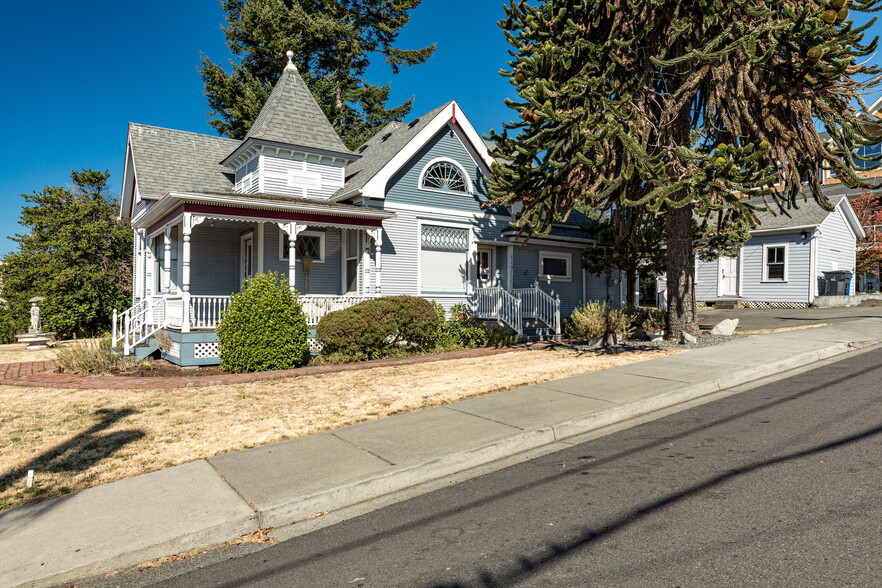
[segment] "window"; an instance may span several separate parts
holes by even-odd
[[[358,288],[359,250],[359,245],[360,231],[356,230],[347,230],[345,234],[345,293],[350,294],[357,293]]]
[[[882,158],[882,143],[876,143],[878,144],[863,146],[857,150],[857,154],[863,157],[870,158],[870,161],[862,161],[855,159],[854,162],[856,167],[864,169],[869,168],[879,163]]]
[[[470,193],[470,188],[466,176],[462,169],[452,161],[442,160],[430,163],[423,171],[420,186],[422,188],[432,189],[465,193]]]
[[[787,248],[785,244],[775,245],[764,245],[764,281],[780,281],[782,282],[787,280],[787,271],[786,264]]]
[[[547,279],[556,280],[569,280],[572,278],[571,271],[571,254],[544,252],[539,253],[539,274]]]
[[[420,290],[422,294],[436,294],[459,295],[465,294],[468,281],[468,263],[469,229],[456,227],[429,225],[421,225]]]
[[[163,279],[165,264],[165,254],[164,235],[161,233],[153,238],[153,245],[155,292],[177,294],[178,258],[178,226],[172,226],[170,232],[170,261],[169,284],[168,290],[164,289]]]
[[[325,248],[325,233],[316,231],[303,231],[297,235],[295,248],[297,257],[302,258],[308,254],[315,262],[324,262]],[[289,236],[284,231],[280,231],[280,245],[279,260],[288,260],[289,244]]]

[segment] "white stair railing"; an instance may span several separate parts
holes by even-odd
[[[539,288],[538,282],[535,282],[532,288],[512,289],[513,295],[522,301],[522,310],[524,318],[536,319],[541,321],[553,330],[556,335],[561,335],[560,300],[559,296],[554,297],[548,294]]]
[[[165,299],[161,297],[149,297],[140,301],[128,309],[118,314],[114,311],[114,321],[112,337],[112,343],[114,347],[122,345],[124,355],[128,355],[134,347],[145,341],[165,325]]]
[[[334,311],[346,309],[359,303],[376,297],[372,296],[327,295],[326,295],[302,295],[298,298],[307,320],[307,325],[311,327],[315,327],[321,318]]]
[[[519,336],[523,335],[522,301],[500,287],[476,288],[475,305],[475,314],[478,318],[501,321],[513,329]]]

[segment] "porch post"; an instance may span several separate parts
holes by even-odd
[[[368,230],[363,230],[362,233],[364,239],[362,253],[363,276],[362,287],[362,295],[368,296],[371,290],[370,283],[370,246],[368,245],[367,238],[369,235]]]
[[[183,244],[182,247],[182,320],[181,329],[182,333],[188,333],[190,330],[190,273],[191,251],[190,245],[192,228],[191,225],[191,213],[184,212],[182,223]]]
[[[162,285],[162,289],[164,293],[168,294],[170,287],[171,257],[171,240],[170,233],[171,229],[169,226],[165,226],[163,235],[164,251]]]
[[[382,295],[382,282],[381,278],[382,274],[382,228],[378,228],[373,231],[374,243],[375,269],[375,293],[378,297]]]
[[[306,228],[306,225],[301,225],[292,221],[285,223],[277,223],[280,229],[286,233],[289,237],[288,251],[289,255],[289,264],[288,268],[289,286],[292,292],[296,289],[296,244],[297,234]]]

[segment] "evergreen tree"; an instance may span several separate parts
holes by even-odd
[[[665,216],[669,315],[668,336],[697,332],[694,298],[694,216],[715,236],[714,247],[732,248],[755,226],[757,205],[740,199],[744,193],[760,196],[773,213],[784,213],[801,197],[831,207],[822,194],[817,169],[832,168],[847,186],[861,185],[853,155],[859,147],[877,142],[856,110],[865,106],[860,93],[875,84],[879,68],[858,62],[875,51],[877,40],[864,44],[862,35],[873,22],[858,27],[848,18],[849,10],[871,12],[879,8],[880,0],[789,0],[708,2],[547,0],[539,4],[510,2],[501,25],[512,48],[509,75],[521,98],[507,103],[522,119],[505,125],[502,134],[490,132],[501,157],[513,163],[496,167],[490,192],[497,202],[524,202],[520,228],[539,235],[574,209],[609,211],[618,206],[638,207]],[[829,140],[820,138],[815,122],[827,129]],[[771,186],[780,177],[782,189]]]
[[[421,64],[433,55],[435,44],[415,50],[404,50],[394,46],[399,33],[409,20],[411,11],[419,6],[421,0],[246,0],[221,0],[227,23],[223,29],[228,45],[238,62],[233,62],[231,75],[203,54],[200,68],[212,117],[209,123],[223,136],[243,138],[260,111],[281,71],[280,61],[288,50],[293,51],[295,65],[335,129],[349,148],[354,149],[390,121],[402,120],[411,111],[413,99],[393,108],[386,108],[390,87],[369,84],[363,79],[373,54],[383,55],[395,74],[403,66]]]
[[[133,231],[128,223],[117,219],[118,203],[109,193],[107,187],[110,173],[85,169],[71,172],[72,188],[46,186],[41,192],[22,195],[29,204],[22,208],[20,224],[28,231],[10,238],[18,244],[18,249],[6,255],[0,268],[3,286],[2,295],[9,307],[2,311],[15,320],[18,332],[28,324],[28,300],[35,296],[47,297],[40,307],[44,329],[57,332],[60,337],[99,335],[109,329],[113,308],[125,308],[131,304],[132,256]]]

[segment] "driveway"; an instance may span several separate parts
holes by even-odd
[[[698,314],[698,321],[701,329],[711,330],[714,325],[725,319],[736,318],[740,321],[736,331],[772,329],[824,323],[833,323],[860,318],[877,317],[882,317],[882,305],[878,306],[867,306],[832,308],[780,309],[754,309],[717,310],[709,308],[700,308]]]

